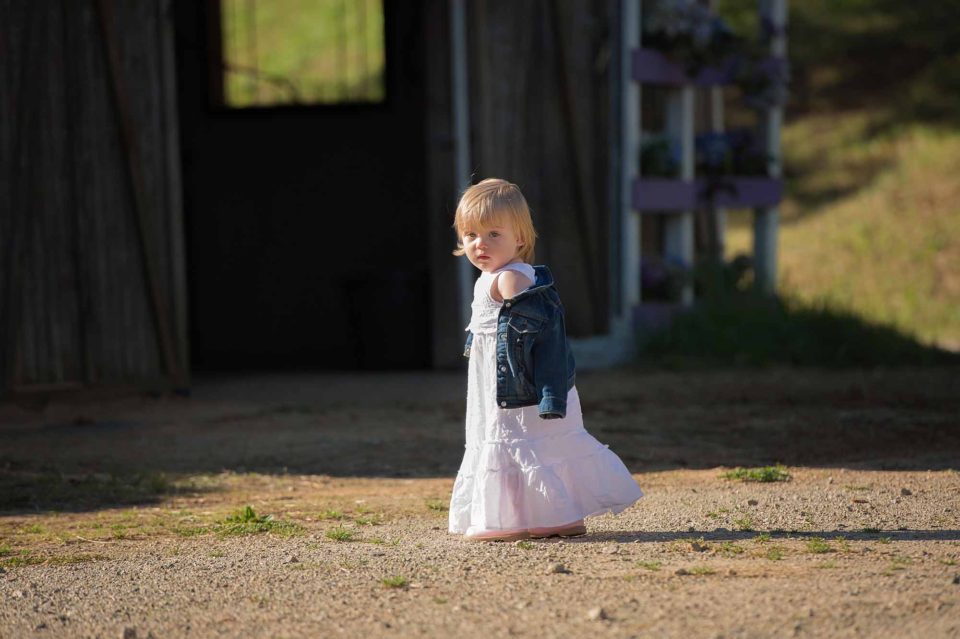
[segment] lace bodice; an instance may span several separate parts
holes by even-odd
[[[474,291],[474,296],[471,306],[472,310],[471,323],[465,328],[475,334],[496,333],[498,315],[503,302],[498,302],[489,295],[494,279],[502,272],[508,270],[515,270],[528,277],[531,281],[535,281],[535,272],[531,265],[521,262],[514,262],[506,265],[494,271],[481,273],[475,284]]]

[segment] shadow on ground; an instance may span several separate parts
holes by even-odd
[[[201,491],[191,478],[221,471],[375,477],[454,477],[463,454],[465,378],[461,372],[438,373],[251,375],[197,378],[191,396],[136,396],[93,401],[81,396],[26,408],[8,404],[0,406],[0,512],[82,511],[122,504],[153,503],[181,490]],[[960,467],[960,371],[956,367],[860,370],[771,369],[667,372],[629,369],[579,374],[578,381],[586,428],[621,457],[632,472],[761,465],[839,466],[861,469],[943,469]]]

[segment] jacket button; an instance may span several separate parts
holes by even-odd
[[[505,407],[507,403],[505,402],[507,401],[501,401],[500,404],[501,407]]]
[[[511,302],[506,302],[505,305],[505,307],[510,308],[511,306]]]
[[[504,365],[502,365],[499,367],[501,372],[505,372],[507,371],[507,367]]]

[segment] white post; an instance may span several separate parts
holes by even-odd
[[[466,35],[466,0],[450,0],[450,15],[452,54],[451,68],[452,72],[452,101],[454,121],[455,165],[455,182],[462,191],[470,185],[470,160],[471,156],[469,118],[468,65]],[[467,326],[470,321],[474,279],[473,267],[465,257],[458,262],[458,284],[461,325]]]
[[[632,51],[640,46],[641,16],[641,0],[622,0],[622,45],[621,50],[622,122],[623,142],[621,160],[621,263],[622,267],[621,290],[621,316],[626,328],[631,327],[634,309],[641,299],[640,282],[640,239],[641,227],[639,213],[633,207],[633,185],[640,172],[641,92],[640,84],[634,81],[632,75]]]
[[[764,293],[772,294],[775,290],[777,258],[777,247],[779,206],[756,208],[754,214],[754,254],[756,286]],[[783,118],[783,106],[777,105],[768,109],[761,124],[767,153],[775,159],[769,166],[769,177],[778,178],[782,175],[780,156],[780,134]],[[786,42],[785,29],[787,21],[787,0],[759,0],[760,15],[768,17],[775,31],[771,43],[770,54],[776,58],[786,59]]]
[[[679,89],[671,91],[667,104],[667,130],[670,137],[679,139],[681,150],[681,179],[690,182],[694,180],[694,89],[692,85],[685,85]],[[684,210],[668,216],[665,221],[665,231],[664,246],[666,254],[680,259],[686,267],[692,268],[694,257],[694,222],[692,210]],[[690,306],[693,302],[693,285],[689,281],[681,290],[681,304]]]
[[[714,86],[709,88],[710,102],[711,130],[717,133],[725,132],[724,115],[723,86]],[[724,259],[726,246],[725,236],[727,224],[725,208],[715,207],[707,213],[712,216],[716,237],[718,256],[721,260]],[[710,0],[711,8],[716,9],[718,0]]]

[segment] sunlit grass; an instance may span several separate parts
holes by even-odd
[[[960,320],[955,310],[960,306],[960,232],[960,179],[960,131],[912,123],[875,137],[871,128],[882,116],[882,112],[858,112],[809,115],[784,127],[782,143],[787,181],[787,197],[781,208],[781,221],[778,244],[778,290],[804,303],[847,309],[867,320],[892,326],[926,342],[960,348]],[[752,234],[749,211],[730,212],[727,239],[727,256],[751,252]]]

